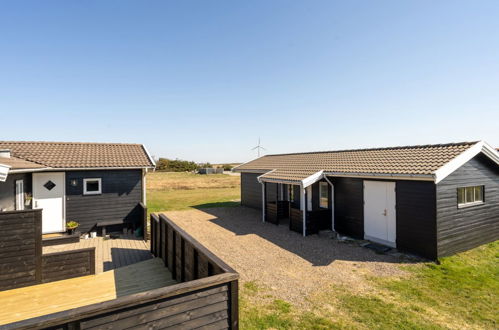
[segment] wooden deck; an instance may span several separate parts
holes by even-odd
[[[163,260],[159,258],[154,258],[131,265],[98,274],[32,286],[0,292],[0,325],[6,324],[35,317],[114,299],[127,295],[176,284],[169,271],[165,266]]]
[[[141,238],[137,238],[132,235],[121,235],[121,237],[116,239],[109,239],[105,240],[101,237],[86,239],[81,239],[79,243],[74,243],[50,246],[43,247],[43,253],[58,252],[93,247],[96,247],[96,273],[99,273],[140,262],[152,258],[149,242],[145,242]]]

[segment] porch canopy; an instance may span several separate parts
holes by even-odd
[[[266,198],[265,183],[272,183],[292,185],[300,185],[300,209],[302,213],[302,232],[304,237],[307,233],[306,222],[307,213],[306,196],[306,188],[319,181],[324,178],[331,184],[324,174],[323,170],[318,171],[308,170],[272,170],[258,177],[258,181],[262,184],[262,198],[263,222],[266,222]]]

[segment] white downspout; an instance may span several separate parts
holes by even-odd
[[[142,202],[144,205],[148,205],[146,203],[146,194],[147,190],[146,179],[147,169],[142,169]]]
[[[334,209],[335,205],[333,204],[335,203],[334,196],[334,186],[330,180],[324,174],[324,178],[328,183],[331,187],[331,210],[332,214],[331,215],[332,227],[332,231],[335,232],[335,224]]]
[[[307,236],[306,235],[306,206],[305,189],[303,186],[303,184],[301,184],[300,187],[300,193],[301,203],[300,207],[302,211],[302,215],[303,219],[302,220],[303,222],[302,227],[303,233],[303,237]]]

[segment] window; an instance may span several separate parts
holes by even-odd
[[[294,202],[294,187],[293,185],[289,185],[289,201]]]
[[[83,181],[84,195],[102,194],[101,179],[99,178],[90,178],[88,179],[84,179]]]
[[[457,189],[458,207],[464,207],[482,204],[484,200],[484,186],[473,186],[469,187],[461,187]]]
[[[319,185],[320,191],[320,208],[325,208],[327,209],[329,205],[329,187],[327,182],[320,182],[320,187]]]

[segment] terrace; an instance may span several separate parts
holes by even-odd
[[[122,328],[137,326],[161,328],[194,328],[199,327],[236,329],[238,325],[238,274],[165,216],[151,216],[151,244],[129,235],[116,239],[105,240],[98,238],[57,246],[41,247],[41,210],[0,212],[0,224],[9,227],[11,235],[0,235],[0,247],[5,249],[0,252],[0,262],[2,285],[0,293],[0,327],[8,329],[77,328],[105,327]]]

